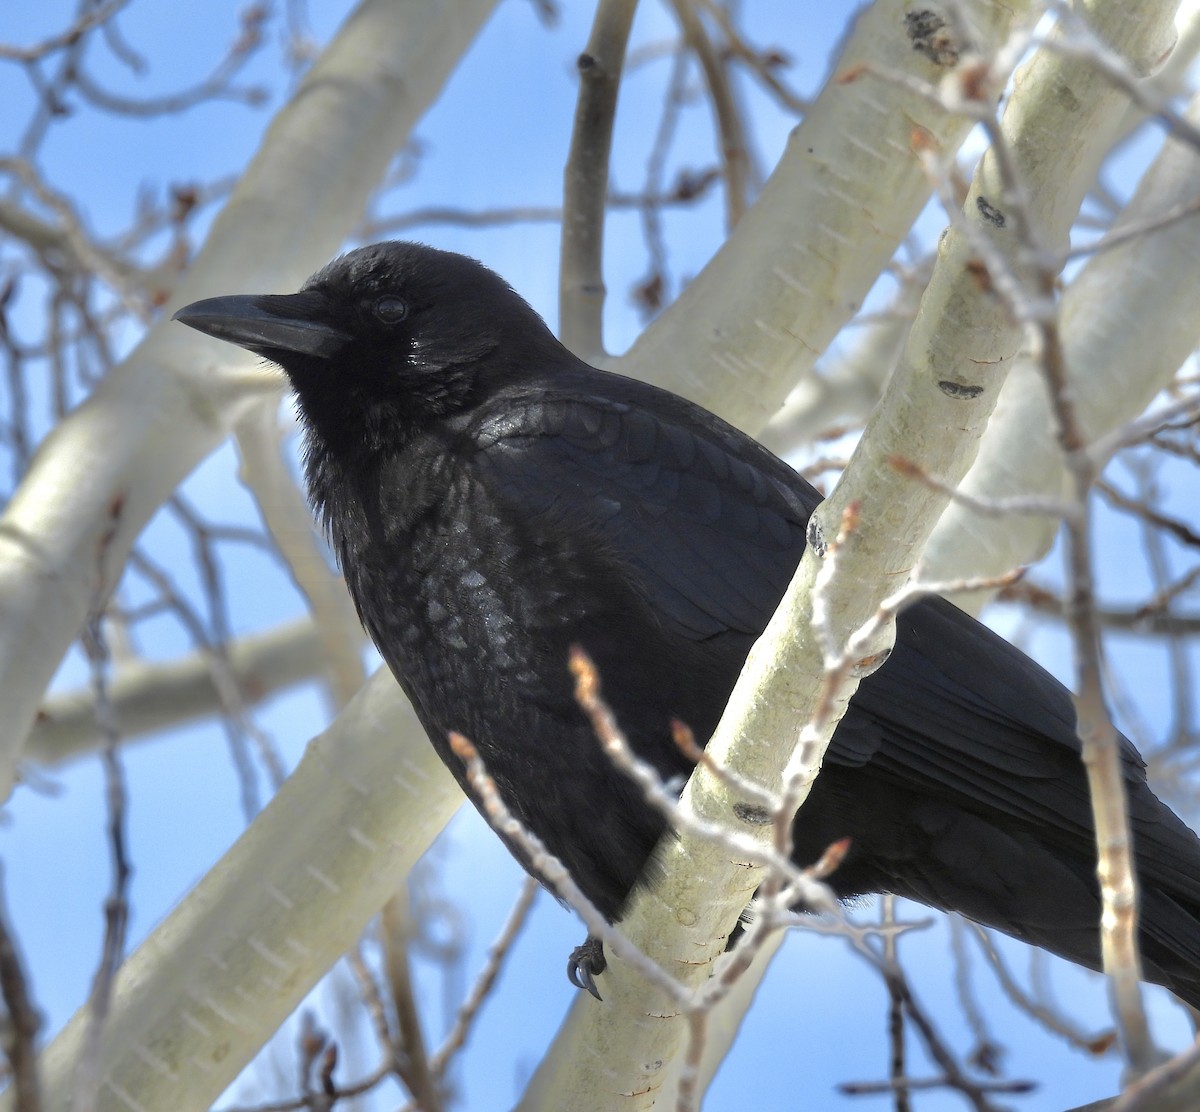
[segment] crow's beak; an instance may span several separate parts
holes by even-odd
[[[323,296],[313,291],[284,295],[238,295],[215,297],[194,302],[178,310],[172,318],[212,337],[233,343],[275,361],[289,353],[321,358],[331,358],[351,340],[350,335],[335,328],[320,318],[328,312],[328,304]]]

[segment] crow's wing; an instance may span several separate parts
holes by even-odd
[[[545,528],[592,538],[608,558],[620,564],[655,610],[683,638],[701,640],[730,632],[755,636],[762,631],[783,594],[803,550],[806,520],[821,497],[789,468],[744,435],[682,399],[614,375],[604,375],[610,393],[564,392],[561,388],[501,397],[469,431],[476,450],[475,471],[502,499],[514,503],[519,514],[538,520]]]
[[[583,376],[564,376],[536,391],[513,390],[473,424],[477,473],[499,497],[533,520],[588,536],[595,550],[622,569],[674,633],[689,640],[721,642],[724,634],[759,635],[776,607],[803,552],[806,521],[821,497],[808,483],[756,442],[698,407],[641,383],[593,371]],[[1090,804],[1080,766],[1071,693],[1026,655],[945,600],[931,597],[900,616],[893,658],[861,685],[826,757],[841,766],[871,766],[872,774],[992,817],[1028,822],[1077,852],[1092,843]],[[1145,788],[1144,764],[1131,743],[1122,741],[1122,757],[1145,871],[1200,901],[1200,879],[1184,877],[1176,866],[1176,854],[1195,852],[1195,836]]]

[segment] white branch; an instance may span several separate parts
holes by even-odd
[[[123,363],[106,376],[89,399],[59,424],[45,440],[0,520],[0,704],[6,708],[0,732],[0,795],[4,795],[44,689],[91,607],[109,591],[139,530],[200,459],[215,447],[244,410],[248,399],[278,388],[274,377],[253,369],[255,359],[239,356],[194,332],[170,323],[166,314]],[[261,148],[210,232],[209,240],[176,291],[175,305],[209,295],[247,290],[292,289],[332,253],[360,218],[367,197],[422,112],[429,106],[494,1],[442,5],[363,0],[271,125]]]
[[[885,311],[855,330],[845,348],[833,348],[815,369],[800,382],[757,438],[778,455],[785,455],[799,446],[812,444],[817,437],[841,424],[853,426],[865,421],[878,402],[885,385],[902,352],[931,270],[932,261],[906,276],[897,295]]]
[[[1104,436],[1141,413],[1169,381],[1200,340],[1200,319],[1196,311],[1196,290],[1200,288],[1200,212],[1093,256],[1066,291],[1060,309],[1065,359],[1077,384],[1079,417],[1093,439]],[[1035,496],[1061,498],[1066,475],[1053,433],[1046,393],[1035,360],[1023,353],[1006,384],[977,459],[961,488],[964,493],[985,500]],[[1058,523],[1035,516],[985,517],[960,504],[949,506],[925,554],[928,575],[946,579],[967,571],[991,576],[1038,558],[1048,552]],[[1200,154],[1183,142],[1168,140],[1113,230],[1139,226],[1183,204],[1200,202]],[[1188,108],[1188,118],[1200,126],[1200,98],[1196,96]],[[966,604],[980,606],[984,597],[974,595]]]
[[[211,657],[202,651],[162,663],[127,657],[115,665],[108,692],[123,743],[223,711],[222,696],[213,678]],[[326,664],[324,632],[310,619],[301,619],[265,632],[237,638],[228,644],[225,665],[247,706],[294,685],[321,677]],[[41,707],[24,753],[27,760],[54,765],[86,752],[93,752],[103,744],[93,690],[87,688],[52,696]]]
[[[98,1108],[110,1112],[149,1109],[202,1112],[213,1102],[339,956],[355,943],[365,924],[403,883],[404,877],[462,802],[462,793],[437,756],[389,673],[382,671],[369,681],[331,727],[311,742],[299,767],[251,826],[187,897],[121,967],[104,1033]],[[82,1010],[55,1039],[41,1061],[44,1108],[67,1109],[87,1014]],[[11,1109],[11,1094],[3,1095],[0,1108]]]
[[[707,266],[620,362],[621,373],[655,382],[720,413],[734,424],[756,433],[778,409],[787,393],[859,307],[928,199],[930,186],[918,156],[919,149],[935,149],[950,156],[969,131],[973,122],[914,90],[884,85],[871,72],[909,73],[917,86],[935,86],[948,70],[917,50],[905,18],[912,6],[900,0],[881,0],[862,11],[824,89],[791,135],[785,152],[754,204]],[[973,51],[990,58],[1029,4],[969,0],[959,5],[971,18]]]

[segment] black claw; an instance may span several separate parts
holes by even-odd
[[[604,972],[607,967],[607,963],[603,950],[603,944],[599,939],[589,936],[584,943],[574,949],[568,959],[567,971],[568,979],[576,988],[586,990],[598,1001],[602,1000],[594,978]]]

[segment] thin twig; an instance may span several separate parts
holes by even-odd
[[[630,748],[607,705],[600,696],[599,677],[594,666],[581,649],[573,647],[569,663],[576,678],[576,698],[591,720],[594,732],[609,759],[641,788],[645,799],[675,825],[685,822],[692,833],[721,845],[738,854],[738,859],[764,866],[794,890],[794,900],[821,912],[836,913],[837,903],[830,890],[814,880],[809,870],[798,868],[788,856],[723,825],[711,824],[694,819],[685,820],[678,806],[678,794],[668,789],[653,766],[637,757]],[[751,799],[761,798],[762,788],[757,788]],[[731,779],[731,786],[736,787],[737,779]]]
[[[1185,636],[1200,633],[1200,614],[1173,614],[1169,608],[1174,599],[1191,590],[1200,579],[1199,565],[1165,587],[1140,606],[1127,608],[1103,607],[1097,612],[1101,626],[1127,633],[1160,636]],[[1025,582],[1013,582],[998,597],[998,601],[1019,603],[1042,614],[1061,619],[1066,618],[1066,604],[1060,596],[1042,585]]]
[[[681,45],[673,59],[662,112],[647,161],[643,195],[648,199],[640,211],[644,239],[650,258],[649,274],[638,285],[635,297],[647,316],[658,311],[669,297],[666,252],[660,206],[654,203],[654,198],[661,193],[666,161],[675,132],[684,95],[688,66],[688,55]]]
[[[963,920],[974,932],[983,954],[989,963],[1005,996],[1020,1010],[1052,1033],[1062,1038],[1071,1046],[1092,1055],[1103,1055],[1115,1046],[1116,1036],[1111,1029],[1091,1036],[1081,1030],[1056,1009],[1032,997],[1022,989],[1003,960],[986,929],[968,920]]]
[[[944,1075],[936,1084],[954,1089],[962,1094],[978,1112],[1000,1112],[987,1098],[987,1094],[995,1092],[1027,1092],[1033,1087],[1027,1082],[999,1082],[977,1081],[969,1077],[959,1066],[953,1054],[913,994],[902,969],[896,963],[888,961],[869,946],[856,945],[855,950],[875,967],[883,977],[890,993],[899,999],[907,1016],[920,1036],[928,1054]]]
[[[701,5],[720,27],[725,39],[724,47],[734,59],[741,61],[750,71],[779,101],[785,109],[797,115],[804,113],[808,107],[808,102],[789,89],[776,75],[776,70],[790,64],[787,55],[776,49],[761,51],[750,46],[736,25],[727,6],[710,0],[700,0]]]
[[[108,1017],[116,973],[123,959],[129,915],[128,888],[132,870],[128,859],[126,825],[128,797],[122,764],[118,755],[120,731],[108,694],[109,655],[102,627],[102,615],[97,611],[89,621],[84,633],[83,642],[90,666],[95,696],[97,718],[106,740],[102,752],[107,810],[107,833],[112,871],[111,887],[104,905],[105,926],[100,963],[94,978],[88,1001],[88,1020],[83,1049],[75,1075],[73,1112],[91,1112],[98,1108],[100,1061],[103,1028]]]
[[[1041,369],[1046,382],[1057,435],[1076,504],[1075,512],[1064,515],[1069,591],[1066,611],[1075,649],[1077,726],[1090,793],[1095,828],[1102,907],[1100,929],[1104,970],[1110,978],[1116,1015],[1127,1060],[1139,1074],[1149,1069],[1156,1057],[1141,997],[1141,964],[1137,939],[1138,901],[1118,736],[1104,703],[1100,651],[1100,626],[1095,603],[1089,492],[1097,472],[1080,427],[1056,318],[1046,318],[1038,322]]]
[[[889,1078],[893,1087],[895,1112],[911,1112],[910,1087],[904,1082],[907,1075],[905,1056],[905,1035],[903,999],[891,981],[887,981],[888,1003],[887,1027],[889,1051]],[[897,962],[898,935],[889,932],[883,939],[885,961],[893,964]],[[887,925],[895,921],[895,896],[888,894],[883,897],[883,920]]]
[[[959,1002],[974,1039],[974,1044],[968,1060],[983,1072],[993,1075],[999,1073],[999,1064],[1004,1053],[1004,1047],[991,1036],[985,1016],[973,988],[971,976],[971,961],[965,945],[966,920],[958,914],[950,914],[948,918],[955,971],[955,987]]]
[[[443,1043],[431,1058],[430,1069],[436,1077],[443,1080],[448,1069],[452,1064],[454,1056],[465,1044],[478,1013],[494,988],[505,961],[526,922],[539,890],[537,882],[528,876],[523,882],[517,898],[499,934],[488,949],[486,963],[478,975],[470,992],[460,1007],[453,1024]]]
[[[42,1106],[36,1045],[37,1036],[43,1021],[34,1003],[15,937],[9,926],[6,908],[0,900],[0,989],[6,1012],[4,1019],[4,1049],[10,1072],[10,1094],[15,1097],[15,1108],[21,1112],[39,1112]]]
[[[386,1058],[393,1058],[395,1054],[395,1046],[389,1023],[386,1006],[374,975],[366,963],[361,941],[345,954],[345,959],[357,985],[361,1001],[366,1010],[377,1041]]]
[[[489,822],[497,832],[519,847],[529,860],[529,867],[537,875],[582,918],[591,936],[599,939],[618,956],[682,1006],[686,1005],[688,993],[605,918],[584,894],[560,860],[548,851],[544,843],[518,821],[501,798],[495,784],[473,744],[465,736],[452,731],[448,738],[452,751],[466,766],[467,779]]]
[[[613,124],[623,65],[636,0],[600,0],[587,46],[577,61],[580,82],[571,142],[564,177],[564,213],[560,265],[560,339],[578,355],[592,361],[604,356],[602,316],[605,294],[603,274],[603,231]]]
[[[397,1070],[422,1112],[441,1112],[445,1104],[442,1088],[428,1055],[421,1017],[413,987],[409,956],[409,942],[413,932],[408,903],[408,893],[404,891],[393,896],[384,907],[380,919],[387,977],[395,1014],[399,1047],[403,1052],[397,1059]]]
[[[690,0],[671,0],[671,5],[683,30],[685,40],[698,59],[705,77],[711,106],[716,119],[723,172],[726,188],[726,231],[731,230],[743,216],[750,202],[750,158],[739,108],[723,62],[717,53],[699,16]]]
[[[131,0],[108,0],[108,2],[91,9],[82,11],[66,29],[35,44],[23,47],[0,43],[0,59],[28,64],[39,61],[49,54],[75,45],[90,31],[104,23],[129,4]]]

